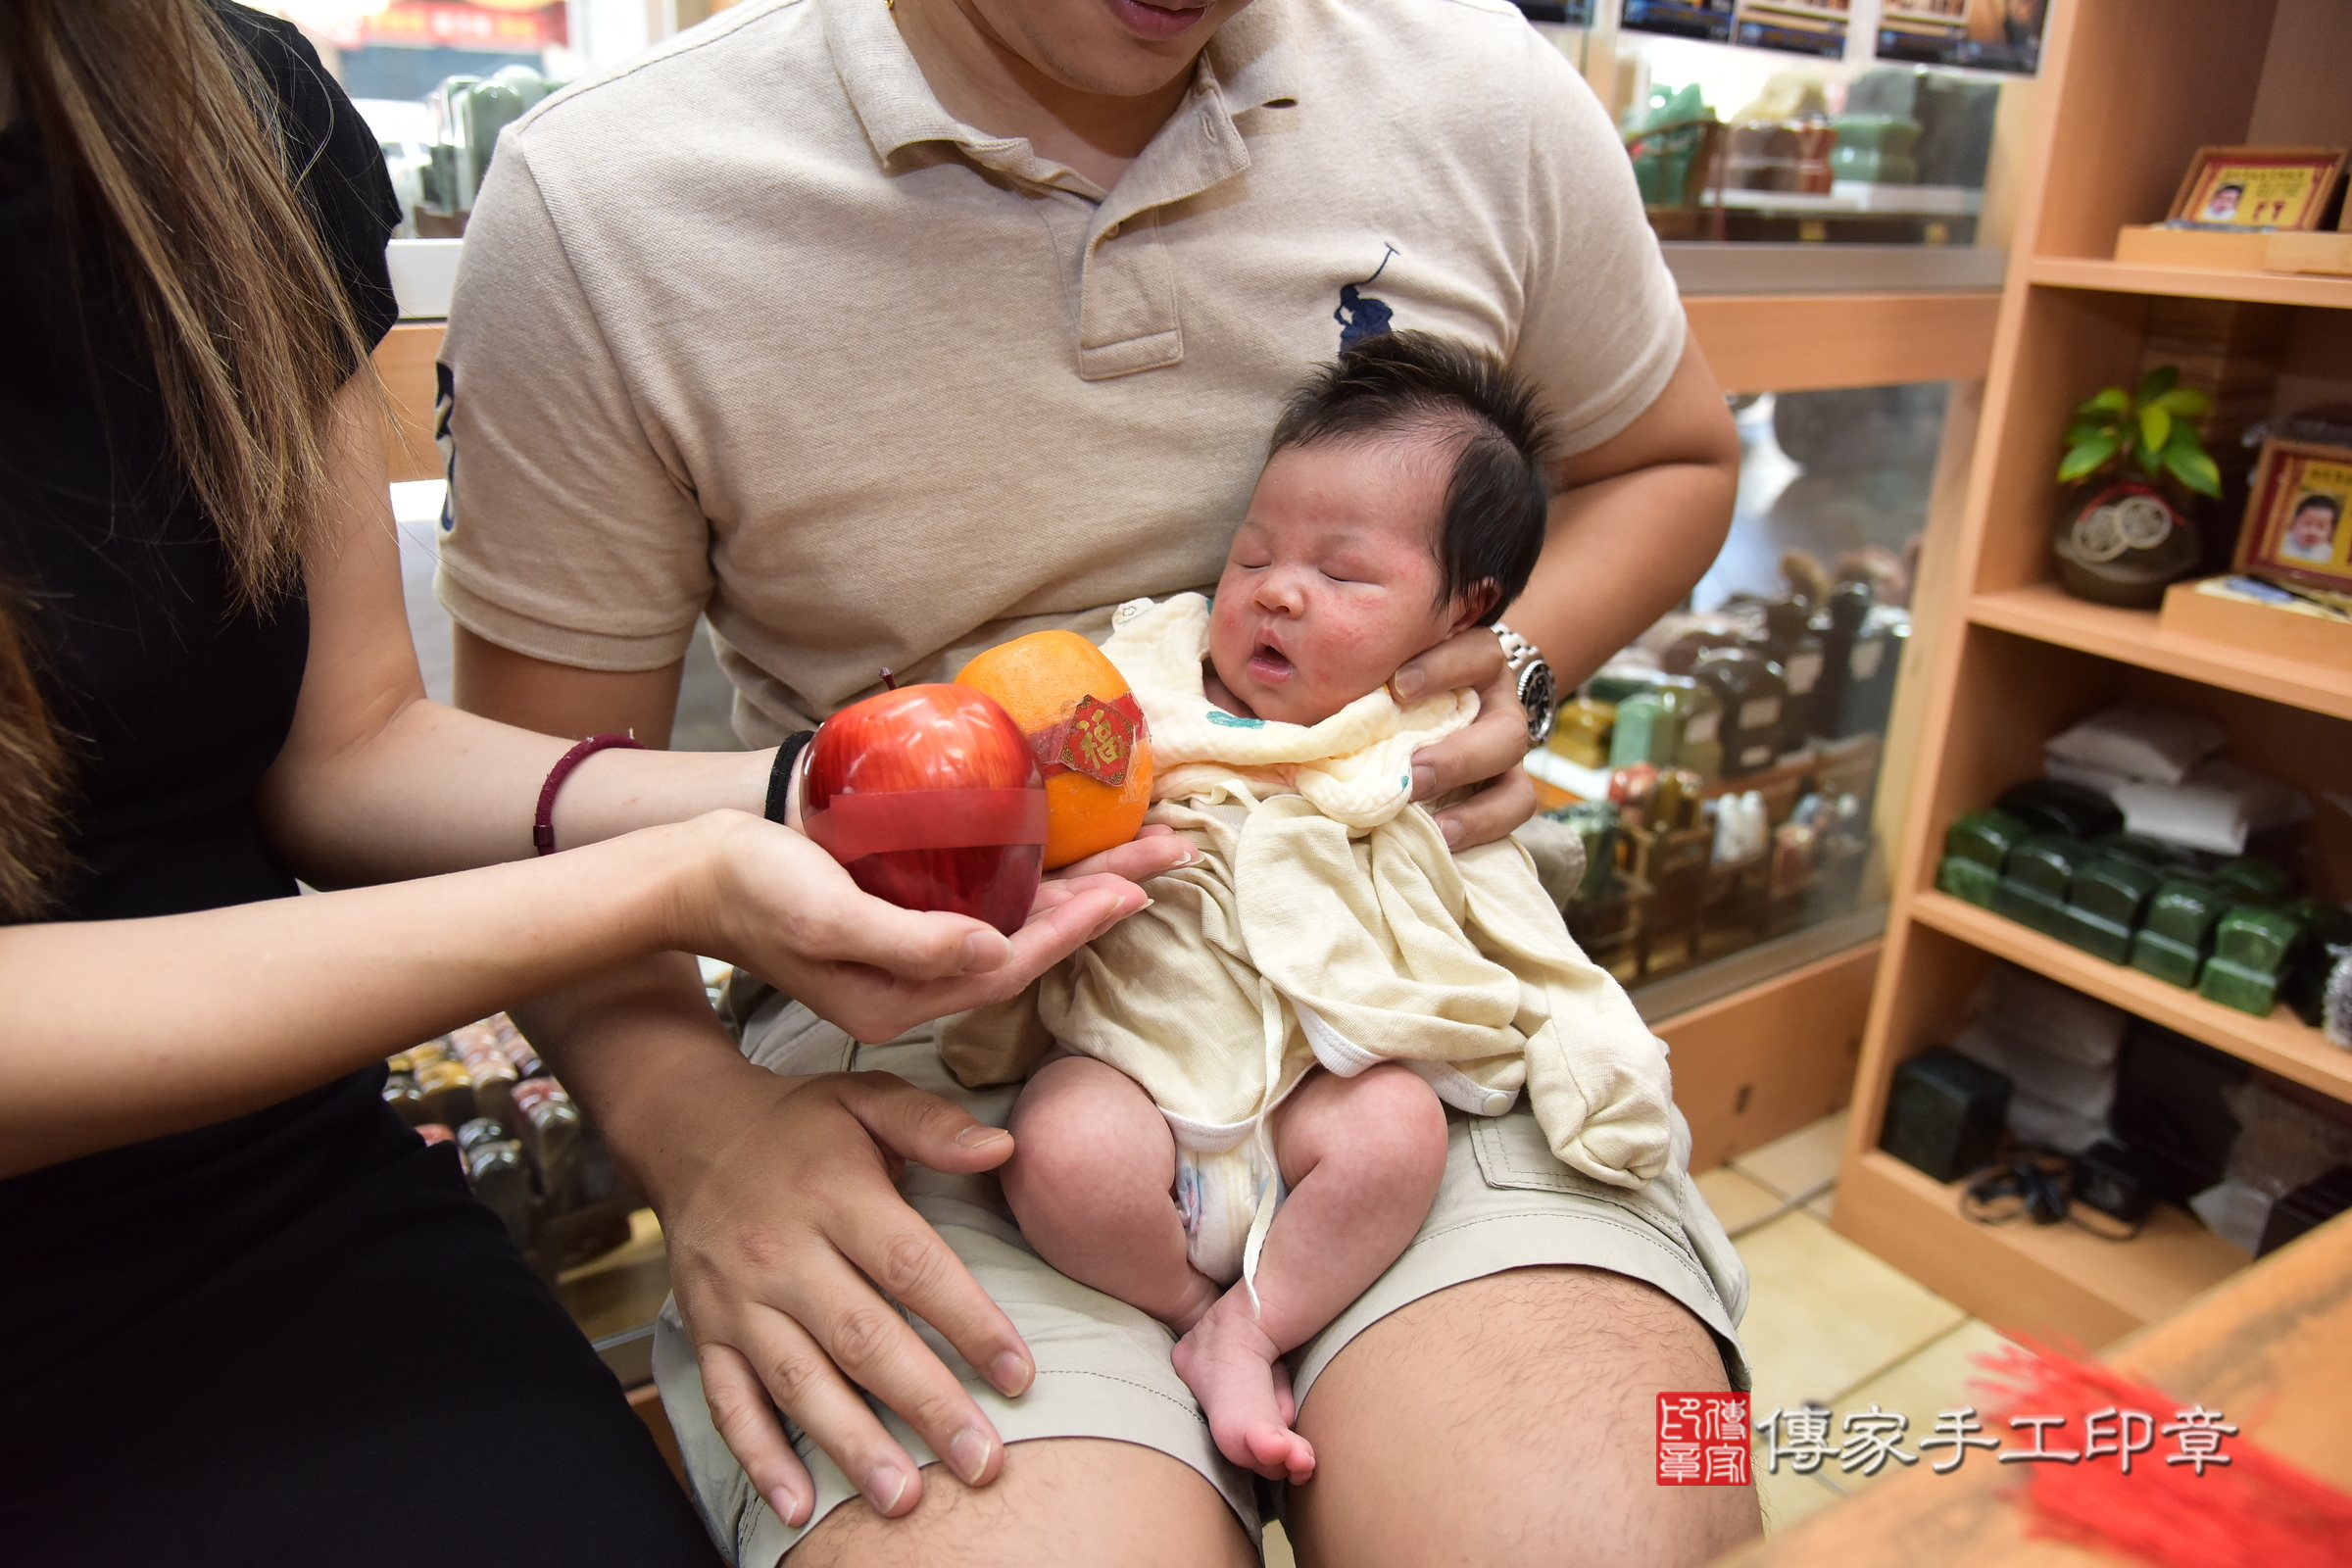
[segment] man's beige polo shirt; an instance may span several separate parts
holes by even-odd
[[[980,647],[1042,624],[1102,628],[1118,601],[1212,586],[1284,400],[1352,324],[1427,328],[1486,345],[1540,383],[1570,452],[1607,440],[1650,405],[1679,361],[1684,321],[1616,135],[1583,80],[1501,0],[1256,0],[1212,40],[1185,101],[1113,190],[950,118],[929,89],[882,0],[751,0],[626,70],[564,92],[508,130],[471,220],[447,345],[453,480],[438,590],[455,619],[492,642],[559,663],[603,670],[656,669],[680,658],[706,611],[738,692],[737,728],[760,745],[875,687],[878,667],[943,679]]]

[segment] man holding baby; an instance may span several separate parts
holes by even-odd
[[[980,649],[1046,626],[1102,636],[1122,601],[1213,588],[1288,394],[1352,331],[1418,328],[1486,349],[1537,389],[1559,452],[1544,553],[1505,620],[1573,681],[1680,600],[1722,540],[1739,450],[1603,112],[1560,55],[1498,0],[749,0],[629,69],[565,94],[509,132],[472,219],[447,351],[452,485],[440,592],[458,622],[461,702],[552,732],[666,734],[695,619],[710,615],[746,741],[768,746],[874,689],[878,669],[944,680]],[[1054,1272],[1021,1238],[994,1179],[1016,1088],[967,1092],[941,1065],[934,1030],[863,1046],[764,987],[735,997],[740,1044],[711,1015],[684,959],[631,969],[518,1010],[662,1210],[677,1292],[656,1366],[706,1522],[742,1564],[1252,1562],[1261,1506],[1277,1499],[1303,1562],[1698,1563],[1756,1531],[1752,1492],[1654,1486],[1655,1395],[1736,1387],[1744,1275],[1681,1165],[1630,1192],[1596,1183],[1553,1159],[1525,1106],[1490,1121],[1454,1113],[1439,1197],[1405,1254],[1289,1362],[1315,1479],[1279,1499],[1219,1455],[1153,1318]],[[1420,799],[1485,784],[1437,817],[1457,850],[1500,838],[1532,810],[1523,716],[1494,633],[1474,625],[1402,665],[1396,695],[1477,688],[1480,717],[1412,760]]]

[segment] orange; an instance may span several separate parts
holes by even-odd
[[[1044,865],[1051,870],[1132,840],[1151,803],[1152,760],[1149,740],[1122,675],[1095,645],[1076,633],[1056,630],[1033,633],[990,649],[966,663],[956,681],[976,688],[1000,703],[1040,752],[1050,815]]]

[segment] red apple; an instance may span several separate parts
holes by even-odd
[[[1047,828],[1046,796],[1032,746],[998,702],[971,687],[923,683],[886,692],[845,708],[825,721],[809,746],[803,804],[807,835],[843,864],[861,889],[906,908],[967,913],[1009,935],[1023,924],[1039,886]]]

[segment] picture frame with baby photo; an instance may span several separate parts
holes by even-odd
[[[2248,509],[2232,562],[2235,570],[2335,595],[2352,594],[2352,449],[2274,439],[2264,443],[2249,494]]]
[[[2314,230],[2328,218],[2329,204],[2347,160],[2344,148],[2203,147],[2194,155],[2179,188],[2168,218],[2168,226],[2230,231]]]

